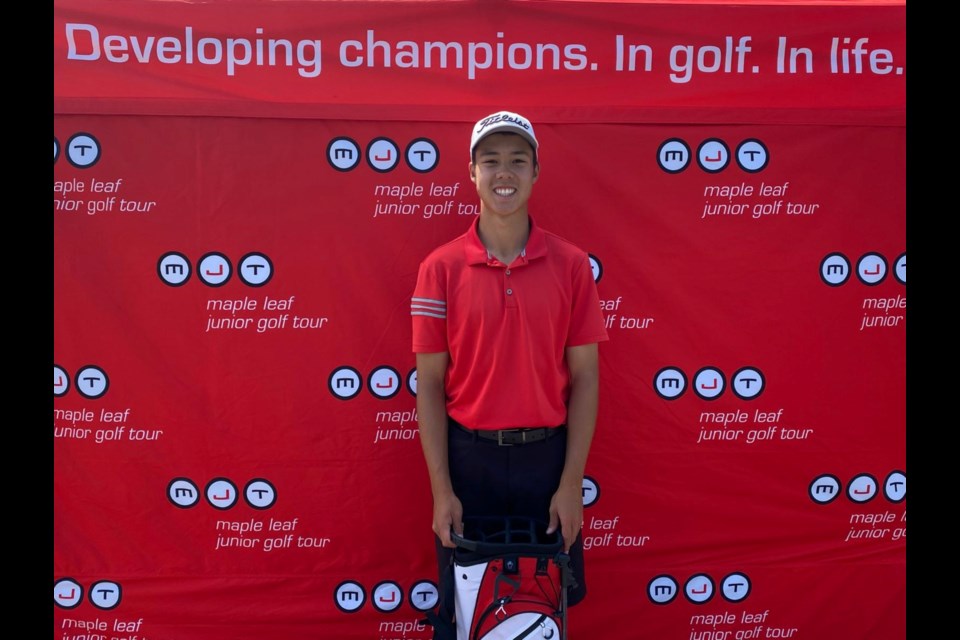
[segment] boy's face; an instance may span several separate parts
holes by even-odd
[[[507,216],[519,212],[526,212],[527,203],[539,173],[539,166],[535,163],[533,150],[529,143],[519,135],[504,133],[494,133],[482,139],[475,148],[475,161],[469,165],[470,176],[475,185],[481,201],[481,211],[501,216]]]

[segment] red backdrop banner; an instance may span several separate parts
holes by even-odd
[[[428,639],[423,612],[436,601],[429,487],[418,440],[409,302],[419,263],[429,250],[463,232],[478,212],[467,171],[470,124],[504,107],[531,117],[541,143],[542,171],[530,205],[537,222],[589,251],[611,340],[600,347],[602,385],[597,432],[583,485],[589,598],[570,611],[571,638],[718,640],[773,638],[899,639],[906,636],[906,458],[905,3],[393,2],[201,2],[57,0],[54,4],[54,638],[64,640]]]

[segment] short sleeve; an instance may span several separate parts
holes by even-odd
[[[447,299],[445,281],[438,264],[427,261],[421,263],[415,288],[411,300],[412,334],[412,349],[414,353],[432,353],[448,351],[447,332]]]
[[[570,327],[565,346],[569,347],[600,342],[608,340],[603,314],[600,305],[599,293],[593,275],[588,256],[583,253],[583,259],[574,269],[572,287],[571,318]]]

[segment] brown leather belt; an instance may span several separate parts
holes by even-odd
[[[498,430],[476,430],[470,429],[451,419],[450,424],[481,439],[494,442],[500,446],[514,446],[543,441],[565,432],[565,424],[558,427],[519,428]]]

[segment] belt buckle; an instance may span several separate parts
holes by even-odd
[[[512,433],[521,432],[521,445],[525,440],[525,434],[522,429],[507,429],[505,430],[498,430],[497,435],[497,440],[498,446],[514,446],[514,443],[506,443],[502,440],[505,433]]]

